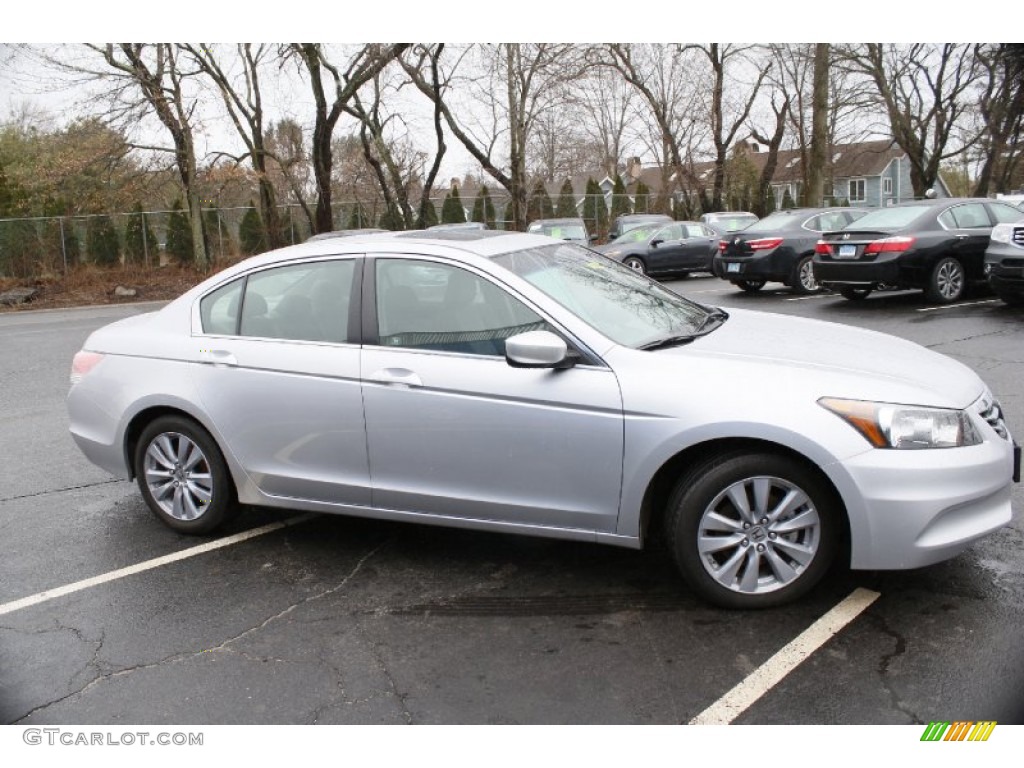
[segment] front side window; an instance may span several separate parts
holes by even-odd
[[[505,356],[505,339],[517,334],[533,330],[550,330],[550,326],[535,312],[491,282],[467,270],[440,263],[408,259],[379,259],[376,263],[376,295],[379,342],[383,346],[399,347],[471,354]]]
[[[263,270],[249,276],[241,309],[240,335],[245,336],[303,341],[346,342],[348,337],[348,316],[355,266],[354,260],[347,259],[296,264]]]
[[[862,202],[866,200],[866,179],[851,179],[849,182],[849,202]]]
[[[1021,210],[1005,204],[999,203],[990,203],[989,208],[993,214],[997,223],[1014,223],[1019,222],[1024,218],[1024,214]]]

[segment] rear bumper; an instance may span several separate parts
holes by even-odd
[[[898,262],[894,260],[865,262],[851,261],[847,262],[839,261],[826,261],[815,258],[813,267],[815,277],[820,284],[874,285],[881,284],[897,285],[903,283]]]

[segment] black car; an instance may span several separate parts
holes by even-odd
[[[990,241],[985,254],[984,271],[990,286],[999,298],[1007,304],[1013,306],[1024,306],[1024,213],[1021,213],[1022,220],[1015,224],[1003,223],[996,226],[992,231]]]
[[[820,285],[837,290],[848,300],[862,299],[878,288],[923,289],[928,300],[937,303],[955,302],[964,296],[970,282],[984,280],[984,256],[992,229],[998,223],[1018,221],[1022,212],[1009,205],[984,198],[950,198],[916,201],[874,210],[839,232],[826,233],[818,243],[813,262],[815,276]]]
[[[720,239],[719,252],[714,261],[714,274],[749,292],[757,292],[768,282],[781,282],[790,287],[794,293],[807,294],[820,290],[811,267],[816,245],[823,232],[841,229],[867,213],[866,209],[837,207],[833,208],[803,208],[777,211],[751,224],[741,231]]]
[[[719,236],[714,230],[698,222],[675,222],[670,219],[669,223],[653,223],[634,228],[610,243],[595,249],[639,272],[653,276],[686,275],[692,272],[711,272],[713,258],[718,246]]]
[[[644,225],[656,223],[667,223],[673,221],[672,217],[664,214],[624,214],[616,217],[608,234],[609,244],[631,230]]]

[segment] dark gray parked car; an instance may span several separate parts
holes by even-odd
[[[698,222],[674,222],[648,224],[632,229],[614,241],[603,246],[599,246],[597,250],[638,272],[653,276],[686,275],[692,272],[711,272],[714,255],[718,249],[719,236],[713,229]]]
[[[1005,223],[997,225],[993,228],[989,244],[985,254],[984,272],[990,286],[1003,302],[1012,306],[1024,306],[1024,212],[1021,221],[1015,224]]]

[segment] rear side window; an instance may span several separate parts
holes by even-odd
[[[244,278],[239,278],[215,290],[203,298],[200,303],[200,312],[203,330],[205,334],[226,335],[236,335],[241,295],[244,282]]]
[[[979,203],[973,203],[953,207],[949,212],[952,216],[957,228],[964,229],[983,228],[987,228],[992,226],[984,205]]]
[[[249,276],[242,307],[240,332],[242,336],[303,341],[346,342],[348,335],[348,317],[355,262],[348,259],[296,264],[263,270]]]

